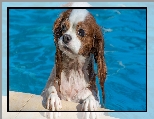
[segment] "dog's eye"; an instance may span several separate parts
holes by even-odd
[[[62,24],[61,27],[62,31],[66,31],[67,29],[65,24]]]
[[[79,35],[82,37],[84,37],[85,33],[83,29],[79,29],[78,34]]]

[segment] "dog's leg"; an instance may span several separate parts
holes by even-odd
[[[51,110],[53,111],[57,111],[62,108],[61,101],[59,97],[58,96],[57,91],[55,87],[56,85],[54,84],[55,74],[55,70],[56,72],[55,68],[56,67],[54,67],[51,73],[46,85],[44,90],[43,91],[41,95],[42,95],[43,99],[43,103],[46,108]]]
[[[99,105],[99,102],[95,100],[94,96],[92,95],[89,96],[83,101],[82,108],[81,110],[86,111],[96,111]]]
[[[53,68],[53,69],[48,80],[44,90],[43,91],[41,95],[42,95],[43,99],[43,101],[42,101],[45,108],[49,109],[53,111],[57,111],[62,108],[61,101],[59,97],[58,96],[57,91],[54,85],[55,73],[55,68]],[[56,119],[61,116],[59,115],[62,113],[58,112],[45,112],[44,115],[47,119]]]
[[[93,95],[90,95],[89,97],[85,99],[82,105],[82,110],[85,111],[96,111],[98,107],[99,103],[100,102],[96,101]],[[83,115],[82,119],[99,119],[100,115],[100,112],[84,112]]]
[[[50,86],[47,91],[46,94],[46,96],[48,97],[47,100],[46,106],[48,110],[49,109],[53,111],[60,111],[58,110],[62,108],[62,107],[60,98],[58,97],[57,92],[54,86]]]
[[[81,110],[84,111],[96,111],[99,106],[100,108],[99,102],[97,101],[95,96],[97,95],[94,93],[92,94],[91,94],[83,101]],[[100,113],[98,112],[84,112],[82,118],[83,119],[99,119],[100,115]],[[86,89],[87,93],[89,93],[88,89],[87,91]]]
[[[57,111],[62,108],[61,101],[57,94],[57,92],[54,86],[50,86],[46,91],[46,95],[47,99],[46,104],[46,108],[53,111]],[[47,119],[58,119],[56,118],[60,117],[61,113],[59,112],[45,112],[44,115]]]

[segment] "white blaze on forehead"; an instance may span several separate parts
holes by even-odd
[[[84,21],[87,15],[88,15],[88,11],[85,9],[73,9],[69,17],[70,22],[74,24],[76,24],[81,21]]]

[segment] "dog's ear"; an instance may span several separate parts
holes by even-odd
[[[53,30],[54,32],[54,42],[57,43],[58,43],[58,39],[62,36],[61,24],[63,20],[63,14],[61,14],[59,18],[55,21]]]
[[[62,36],[61,24],[63,20],[63,14],[61,14],[59,18],[58,17],[54,24],[53,33],[54,31],[54,40],[56,48],[55,61],[56,67],[55,65],[56,69],[56,76],[55,81],[58,81],[59,89],[60,92],[60,87],[61,83],[60,79],[61,79],[62,63],[62,52],[59,48],[58,43],[59,38]]]
[[[59,48],[58,46],[56,49],[55,63],[56,61],[56,79],[54,80],[58,81],[59,89],[59,93],[60,91],[61,79],[60,81],[61,77],[62,67],[62,52]]]
[[[54,40],[57,44],[58,40],[58,37],[59,39],[62,35],[62,30],[61,25],[64,20],[68,19],[69,16],[72,10],[70,9],[66,11],[61,14],[60,14],[59,18],[57,18],[54,24],[54,29],[53,27],[54,35],[55,39]]]
[[[63,61],[62,56],[62,52],[59,48],[58,41],[61,36],[62,36],[62,32],[61,25],[64,20],[67,19],[72,10],[70,9],[66,11],[61,14],[60,15],[59,19],[58,17],[54,24],[53,33],[54,31],[54,40],[56,47],[56,54],[55,58],[56,68],[56,79],[54,80],[58,81],[59,88],[60,88],[61,82],[61,74],[63,66],[62,65],[62,59]],[[60,92],[60,89],[59,90]]]
[[[105,96],[104,85],[106,77],[106,66],[104,58],[104,39],[102,34],[101,29],[98,25],[96,25],[94,33],[93,41],[94,55],[95,62],[97,63],[98,73],[98,78],[100,79],[100,83],[102,91],[103,101],[105,104]]]

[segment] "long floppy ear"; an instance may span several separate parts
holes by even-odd
[[[54,34],[54,40],[56,47],[55,61],[56,65],[56,77],[54,81],[58,81],[59,89],[59,93],[60,91],[61,79],[62,65],[62,52],[59,48],[58,43],[59,38],[62,36],[61,24],[63,20],[63,14],[61,14],[59,18],[55,21],[54,26],[54,30],[53,28]]]
[[[56,47],[56,55],[55,59],[56,65],[56,77],[55,81],[58,81],[59,88],[59,92],[60,92],[61,78],[61,74],[63,66],[62,65],[62,59],[63,61],[62,56],[62,52],[59,48],[58,41],[61,36],[62,36],[61,23],[67,18],[68,18],[69,13],[70,15],[71,10],[66,10],[68,11],[63,12],[57,20],[55,21],[53,30],[54,32],[54,40]]]
[[[100,80],[101,90],[102,88],[103,103],[105,103],[105,96],[104,85],[106,77],[106,66],[104,58],[104,40],[100,27],[97,25],[96,24],[94,35],[94,39],[93,44],[95,51],[94,49],[94,54],[95,62],[97,63],[98,73],[98,77]]]
[[[62,17],[58,18],[55,22],[54,27],[54,40],[56,47],[55,61],[56,65],[55,68],[56,66],[56,77],[54,81],[58,81],[59,89],[60,92],[60,87],[61,83],[60,79],[61,79],[62,63],[62,52],[59,48],[58,43],[59,38],[62,36],[62,32],[60,26],[62,19]]]

